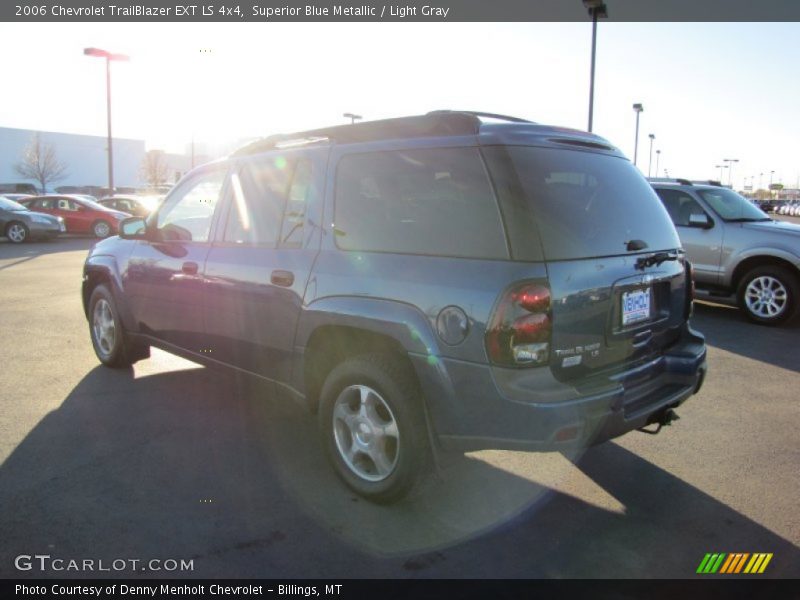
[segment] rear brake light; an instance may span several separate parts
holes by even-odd
[[[695,283],[693,275],[693,270],[690,262],[687,260],[685,263],[686,285],[686,300],[684,316],[687,319],[693,315],[693,303],[695,296]]]
[[[552,331],[551,300],[550,291],[545,285],[526,283],[512,289],[504,294],[494,312],[487,327],[486,346],[489,359],[492,363],[505,366],[537,366],[545,364],[549,361],[550,340]]]

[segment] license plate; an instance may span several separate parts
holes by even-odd
[[[621,301],[622,309],[622,325],[624,326],[641,321],[646,320],[650,318],[650,302],[651,296],[649,288],[642,290],[635,290],[623,293]]]

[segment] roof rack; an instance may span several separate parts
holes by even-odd
[[[669,178],[651,177],[646,178],[648,182],[657,183],[676,183],[681,185],[685,185],[692,186],[693,182],[687,179],[683,178]]]
[[[427,115],[459,114],[471,115],[480,118],[484,118],[516,123],[536,124],[534,122],[517,117],[493,113],[474,111],[435,110],[427,113]]]
[[[477,113],[454,111],[435,111],[425,115],[378,120],[337,126],[288,134],[273,135],[247,145],[233,153],[233,156],[251,155],[277,148],[324,142],[346,143],[365,142],[397,138],[432,137],[446,135],[478,135],[481,123]],[[513,122],[528,122],[514,117],[502,117]],[[491,113],[479,113],[487,116]]]

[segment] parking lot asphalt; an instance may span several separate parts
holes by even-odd
[[[677,411],[682,419],[655,437],[635,432],[575,455],[489,451],[446,457],[435,480],[420,496],[391,507],[374,506],[354,496],[332,475],[317,440],[316,421],[298,406],[276,397],[270,387],[225,371],[205,368],[159,351],[127,371],[102,368],[93,354],[79,295],[81,265],[93,239],[67,238],[50,243],[15,245],[0,241],[0,480],[0,577],[122,576],[319,578],[434,577],[515,578],[540,577],[692,577],[706,552],[762,552],[775,554],[763,577],[799,577],[800,417],[800,328],[772,329],[749,324],[734,308],[698,303],[692,325],[707,335],[710,371],[703,390]],[[192,559],[192,571],[19,571],[14,558],[36,554],[69,560]]]

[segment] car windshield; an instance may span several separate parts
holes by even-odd
[[[725,188],[717,188],[713,189],[699,189],[698,193],[723,220],[730,221],[767,221],[771,219],[759,208],[737,193]]]
[[[106,211],[110,210],[110,207],[104,206],[95,201],[86,199],[87,198],[80,197],[78,199],[80,203],[89,208],[96,210]]]
[[[26,207],[12,200],[8,199],[4,197],[0,197],[0,208],[4,210],[15,211],[24,211],[28,210]]]

